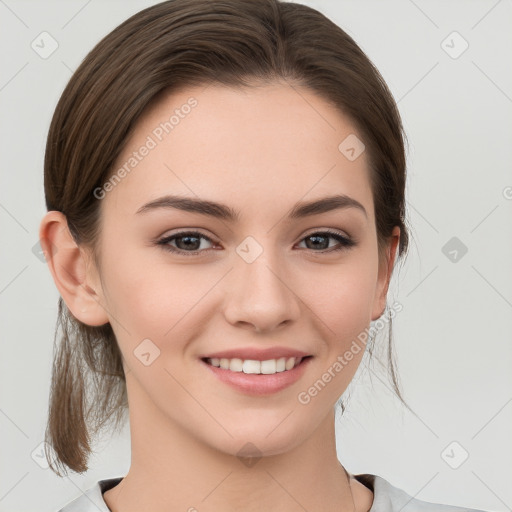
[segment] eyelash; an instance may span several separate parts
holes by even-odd
[[[163,238],[157,241],[156,245],[162,246],[163,249],[173,253],[188,256],[193,256],[212,249],[196,251],[186,251],[172,247],[169,243],[175,239],[190,236],[197,238],[202,238],[207,240],[212,243],[216,243],[212,239],[198,232],[190,231],[183,231]],[[301,240],[302,241],[308,238],[319,235],[328,235],[328,237],[336,239],[341,244],[337,247],[320,251],[316,251],[312,250],[312,252],[321,254],[337,252],[342,250],[346,250],[356,245],[355,241],[334,231],[326,230],[323,231],[315,232],[308,235]]]

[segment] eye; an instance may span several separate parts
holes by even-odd
[[[201,247],[201,239],[209,242],[213,242],[210,238],[198,232],[187,232],[183,231],[163,238],[158,241],[156,245],[161,245],[165,249],[172,252],[189,255],[194,255],[205,251],[200,251]],[[172,246],[170,242],[176,242],[177,247]],[[186,250],[191,249],[193,250]]]
[[[326,231],[311,233],[303,239],[308,247],[308,248],[315,247],[325,250],[319,251],[314,251],[312,252],[329,253],[342,250],[347,249],[356,245],[356,242],[350,238],[337,232],[326,230]],[[339,245],[329,249],[329,239],[335,239]],[[311,243],[307,243],[308,239],[312,241]],[[327,246],[324,245],[327,240]]]
[[[213,243],[212,239],[198,232],[190,231],[183,231],[163,238],[157,241],[156,244],[163,247],[167,251],[188,256],[193,256],[212,249],[201,247],[201,241],[205,240],[209,243]],[[301,240],[301,242],[305,241],[308,249],[320,254],[333,252],[348,249],[357,243],[350,238],[337,232],[326,230],[327,231],[315,232],[310,234]],[[329,246],[329,239],[338,241],[338,245],[333,248]],[[306,243],[309,239],[312,243]],[[314,250],[319,248],[324,250]],[[327,240],[327,246],[324,245]]]

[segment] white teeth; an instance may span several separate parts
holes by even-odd
[[[285,371],[286,367],[286,358],[284,357],[277,360],[276,361],[276,371],[279,372]]]
[[[260,372],[263,374],[272,374],[277,373],[276,369],[277,363],[276,365],[276,360],[267,360],[261,362],[261,368]]]
[[[299,364],[302,360],[302,358],[289,357],[291,358],[281,357],[283,358],[262,361],[256,360],[244,360],[237,358],[230,359],[226,358],[211,358],[207,360],[211,365],[235,372],[243,372],[247,374],[273,374],[285,371],[290,370]]]
[[[261,373],[261,362],[256,360],[244,360],[242,368],[242,371],[247,374],[251,373],[252,374],[256,374]]]
[[[227,361],[229,361],[229,365],[228,369],[232,371],[238,372],[242,372],[243,370],[243,360],[241,359],[235,358],[233,359]]]

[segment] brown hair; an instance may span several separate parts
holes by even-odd
[[[170,0],[145,9],[129,18],[100,41],[85,58],[68,83],[57,105],[48,134],[44,165],[44,184],[47,209],[61,211],[66,217],[70,231],[76,242],[92,249],[96,263],[99,255],[94,250],[99,228],[100,202],[93,192],[108,180],[116,160],[140,116],[162,91],[172,92],[184,87],[214,83],[236,87],[278,81],[306,87],[331,104],[351,120],[365,143],[369,163],[380,255],[395,225],[400,227],[399,257],[403,257],[408,245],[405,211],[406,162],[402,124],[396,104],[380,73],[349,35],[318,11],[300,4],[275,0]],[[85,325],[75,318],[60,297],[54,352],[45,449],[50,448],[58,454],[55,462],[47,455],[52,470],[60,476],[59,468],[66,466],[78,473],[86,472],[91,440],[110,420],[121,426],[128,403],[121,354],[110,323],[97,327]],[[400,393],[393,362],[390,318],[389,329],[388,361],[394,390],[407,407]],[[59,325],[62,333],[57,344]]]

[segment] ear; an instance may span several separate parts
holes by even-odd
[[[384,313],[386,306],[386,300],[392,272],[396,257],[397,249],[400,238],[400,228],[395,226],[391,235],[390,240],[385,250],[385,256],[379,262],[378,278],[374,300],[374,305],[372,313],[372,321],[378,319]]]
[[[65,215],[57,211],[49,211],[42,220],[40,225],[39,236],[41,246],[50,271],[61,296],[74,317],[83,323],[92,326],[100,326],[109,322],[106,310],[102,305],[104,301],[97,269],[91,264],[92,260],[85,249],[78,246],[70,233]]]

